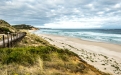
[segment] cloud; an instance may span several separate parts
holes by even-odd
[[[72,22],[67,21],[69,22],[61,21],[63,22],[59,22],[46,24],[43,26],[40,27],[49,28],[60,28],[58,29],[67,28],[74,29],[85,28],[83,29],[88,28],[100,28],[100,26],[98,25],[93,25],[98,22],[91,22],[90,24],[86,23],[74,22],[70,21]]]
[[[97,0],[99,1],[91,0],[54,0],[1,0],[0,5],[0,18],[5,20],[9,22],[11,24],[23,24],[23,23],[37,26],[44,27],[61,28],[98,28],[108,28],[109,26],[112,28],[121,28],[121,24],[118,22],[121,22],[121,17],[120,19],[121,13],[121,0]]]
[[[70,29],[74,28],[78,28],[79,29],[80,28],[85,29],[86,28],[87,29],[92,28],[90,29],[95,28],[99,28],[97,29],[102,28],[113,28],[117,27],[120,28],[121,27],[120,23],[120,19],[118,17],[112,18],[114,17],[96,17],[90,18],[92,17],[88,18],[75,18],[75,17],[70,20],[66,17],[63,17],[67,19],[62,20],[64,19],[62,18],[60,19],[59,20],[58,18],[56,22],[48,23],[43,26],[39,26],[39,27],[52,28],[72,28]]]

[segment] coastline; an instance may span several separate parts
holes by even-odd
[[[92,65],[98,69],[104,72],[106,72],[116,75],[120,75],[121,73],[121,56],[120,58],[121,52],[121,47],[120,45],[107,43],[101,42],[88,41],[77,38],[68,37],[64,36],[53,35],[49,34],[37,34],[41,37],[46,40],[51,44],[56,46],[60,48],[66,48],[70,50],[71,51],[75,52],[77,54],[88,63],[91,65]]]

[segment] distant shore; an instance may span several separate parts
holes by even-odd
[[[121,45],[112,44],[108,43],[98,42],[87,41],[76,38],[67,37],[54,35],[46,34],[37,34],[41,37],[49,42],[50,42],[50,44],[54,45],[60,48],[66,48],[76,53],[77,54],[88,63],[92,65],[102,71],[105,72],[111,73],[115,75],[121,75],[121,56],[120,58],[121,52]]]

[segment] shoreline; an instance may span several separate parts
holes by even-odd
[[[65,48],[69,49],[69,50],[74,52],[74,53],[78,54],[80,58],[84,59],[85,61],[91,65],[92,65],[98,69],[104,72],[106,72],[116,75],[120,75],[121,73],[121,56],[120,58],[121,52],[121,47],[120,45],[107,43],[101,42],[90,41],[84,40],[77,38],[62,36],[47,34],[37,34],[41,37],[46,40],[51,44],[56,46],[60,48]]]
[[[93,40],[86,40],[86,39],[77,38],[77,37],[64,36],[64,35],[62,36],[62,35],[56,35],[56,34],[44,34],[43,32],[42,34],[40,33],[36,35],[40,35],[41,34],[41,35],[55,36],[55,37],[57,36],[57,37],[65,37],[65,38],[77,39],[84,43],[90,45],[90,44],[94,43],[94,44],[97,44],[97,46],[100,46],[101,43],[101,47],[105,47],[108,48],[109,50],[114,51],[113,49],[115,49],[116,48],[116,50],[115,51],[117,51],[117,52],[121,52],[121,49],[120,48],[121,48],[121,44],[111,43],[111,42],[96,41],[96,40],[93,41]],[[112,48],[111,46],[116,46],[115,48]],[[110,47],[108,47],[106,45],[110,45]],[[32,33],[33,31],[31,31]],[[105,45],[105,44],[107,44]],[[86,43],[85,42],[86,42]],[[111,47],[111,48],[110,47]],[[116,47],[117,47],[117,48]],[[119,48],[120,47],[120,48]]]
[[[57,31],[55,30],[56,31],[52,31],[55,29],[49,30],[45,30],[41,29],[43,30],[38,30],[38,31],[34,33],[39,34],[47,34],[52,35],[63,36],[77,38],[84,40],[98,42],[111,43],[112,44],[121,45],[121,40],[120,39],[121,35],[118,33],[114,33],[112,30],[112,33],[110,33],[104,32],[106,33],[99,32],[87,31],[86,33],[86,30],[81,32],[82,31],[79,32],[78,30],[75,34],[74,32],[76,31],[69,33],[67,32],[69,31],[63,31],[63,29],[61,30],[62,29],[57,29]],[[96,29],[91,29],[94,30]]]

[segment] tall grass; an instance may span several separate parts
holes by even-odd
[[[69,56],[73,57],[75,55],[74,53],[67,50],[62,50],[52,46],[40,46],[36,47],[26,47],[18,48],[20,47],[16,48],[8,48],[0,49],[0,65],[12,65],[10,64],[18,65],[27,66],[29,67],[34,66],[39,63],[40,63],[40,66],[44,65],[42,64],[41,63],[40,59],[38,63],[38,58],[39,58],[43,61],[41,62],[45,62],[44,63],[45,70],[46,69],[53,68],[57,69],[61,68],[62,69],[64,68],[64,64],[63,63],[67,61],[68,59],[69,61]],[[22,74],[17,70],[18,71],[14,70],[10,72],[7,72],[12,75],[13,74]],[[3,66],[1,66],[1,69],[5,67]],[[39,69],[37,73],[40,74]],[[50,62],[49,64],[45,64],[49,62]],[[44,73],[46,75],[46,70]],[[61,61],[61,63],[59,62],[56,61]],[[42,66],[41,69],[44,69]],[[32,74],[34,75],[34,74],[36,75],[36,73]],[[6,68],[8,68],[7,66]],[[29,71],[28,73],[30,73]],[[41,73],[43,74],[43,72]],[[24,72],[23,74],[25,74]],[[65,57],[67,58],[64,58]]]
[[[14,47],[19,47],[32,46],[46,46],[50,45],[47,41],[38,36],[34,34],[32,34],[26,31],[23,31],[27,33],[27,35],[22,39],[20,43],[19,43]]]
[[[42,46],[34,47],[30,46],[32,47],[24,47],[8,48],[0,49],[0,73],[4,75],[4,72],[6,72],[6,69],[9,75],[41,75],[57,75],[55,74],[64,75],[71,75],[82,74],[84,75],[89,74],[90,71],[93,72],[98,71],[94,75],[98,74],[99,75],[103,75],[102,72],[99,71],[92,67],[91,70],[90,69],[90,67],[82,61],[80,59],[76,54],[66,49],[62,50],[52,46]],[[9,66],[10,64],[12,67]],[[5,66],[6,64],[7,66]]]
[[[20,47],[16,48],[10,48],[0,49],[0,59],[2,63],[3,64],[18,63],[18,64],[27,65],[31,65],[35,64],[36,60],[36,57],[39,56],[41,56],[39,57],[45,61],[51,61],[50,57],[49,56],[50,54],[54,52],[58,53],[58,57],[62,59],[62,60],[66,60],[69,58],[66,58],[67,53],[69,56],[73,56],[77,55],[75,54],[74,53],[67,50],[63,50],[56,48],[52,46],[40,46],[38,47],[26,47],[18,48]]]

